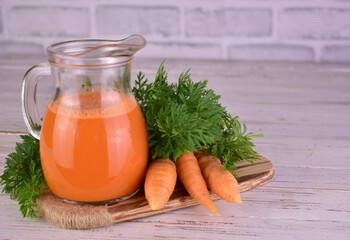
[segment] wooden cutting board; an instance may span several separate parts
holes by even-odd
[[[42,197],[38,201],[37,205],[39,210],[46,219],[51,223],[62,228],[73,229],[86,229],[107,226],[120,222],[131,220],[183,208],[199,204],[195,200],[190,197],[182,185],[178,184],[168,203],[162,209],[153,211],[149,207],[142,190],[132,197],[124,201],[110,205],[97,206],[87,205],[81,205],[68,203],[58,198],[49,192]],[[257,160],[252,164],[245,162],[236,163],[237,168],[236,172],[239,177],[238,181],[241,193],[268,182],[274,176],[274,169],[272,163],[262,156],[261,159]],[[210,197],[215,200],[220,198],[212,192]],[[244,204],[244,196],[242,199]]]

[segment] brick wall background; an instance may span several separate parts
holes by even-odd
[[[350,0],[176,0],[172,1],[156,0],[32,0],[0,0],[0,56],[14,53],[27,54],[44,54],[46,46],[53,43],[72,39],[93,38],[119,39],[134,33],[142,34],[148,40],[148,46],[138,54],[138,57],[216,59],[253,60],[288,61],[341,62],[350,63]]]

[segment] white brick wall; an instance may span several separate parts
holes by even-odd
[[[0,0],[0,57],[12,53],[31,54],[35,53],[43,54],[46,46],[55,42],[83,38],[96,38],[119,39],[134,33],[142,34],[148,41],[148,46],[137,55],[140,57],[171,58],[222,59],[269,61],[294,61],[339,62],[350,63],[350,0],[236,0],[179,0],[175,1],[153,0],[69,0]]]
[[[288,39],[297,39],[334,40],[350,40],[350,5],[349,8],[288,8],[283,10],[281,14],[281,23],[279,31],[280,31],[282,37]]]
[[[17,54],[19,53],[25,55],[34,54],[36,55],[42,53],[42,51],[43,49],[41,44],[35,43],[24,42],[14,41],[1,41],[0,46],[0,56],[6,56],[6,57],[12,54]]]
[[[218,59],[222,58],[222,48],[220,44],[202,43],[196,43],[174,42],[155,42],[151,41],[153,42],[149,42],[146,48],[142,50],[142,53],[140,54],[153,57],[166,59],[167,58],[186,58],[209,59]]]
[[[7,14],[9,27],[8,32],[9,37],[39,37],[43,38],[50,37],[56,37],[79,38],[89,37],[90,29],[89,9],[81,7],[48,6],[38,6],[18,5],[10,8]]]
[[[186,37],[212,37],[217,38],[227,36],[252,37],[271,36],[272,20],[272,11],[269,9],[241,8],[224,8],[204,10],[205,9],[199,7],[194,9],[186,9],[184,15]]]
[[[0,34],[2,34],[3,30],[2,14],[2,8],[0,8]]]
[[[303,46],[293,45],[269,44],[251,44],[249,45],[233,45],[228,48],[228,58],[236,60],[254,60],[258,61],[267,59],[273,61],[314,61],[314,53],[312,48]]]
[[[322,49],[321,60],[324,62],[329,62],[350,63],[350,45],[343,45],[345,46],[339,45],[329,45],[331,46],[326,46],[323,48]]]
[[[114,5],[102,5],[96,7],[96,19],[97,35],[104,35],[115,36],[117,31],[118,34],[128,35],[132,31],[144,35],[152,35],[156,36],[158,35],[166,37],[179,36],[180,32],[180,28],[179,24],[180,18],[180,12],[177,7],[157,6],[136,6]]]

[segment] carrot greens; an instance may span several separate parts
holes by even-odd
[[[215,155],[222,161],[224,168],[232,172],[235,168],[234,163],[243,160],[251,161],[259,157],[253,149],[254,145],[251,140],[262,135],[254,135],[247,133],[245,125],[242,126],[237,117],[232,117],[219,102],[220,98],[213,90],[207,88],[207,80],[196,82],[192,81],[189,71],[181,74],[176,83],[169,83],[167,79],[167,74],[162,63],[158,70],[154,82],[149,82],[141,72],[138,74],[133,91],[144,115],[149,136],[149,146],[152,159],[161,158],[169,158],[175,161],[182,153],[195,152],[203,149]]]
[[[11,199],[17,200],[20,207],[23,217],[27,216],[33,218],[37,216],[37,213],[35,209],[36,200],[43,194],[46,183],[42,170],[40,159],[39,145],[39,141],[31,135],[21,135],[23,142],[16,144],[15,152],[9,154],[6,158],[6,162],[4,171],[0,178],[0,183],[4,185],[3,192],[9,194]]]
[[[149,146],[152,159],[161,158],[170,158],[174,160],[183,153],[190,151],[198,151],[199,147],[207,145],[211,143],[220,136],[223,123],[220,116],[223,114],[225,109],[218,103],[219,96],[212,91],[206,89],[207,81],[195,83],[191,81],[189,71],[180,75],[178,83],[174,84],[169,84],[167,80],[167,74],[164,69],[163,64],[158,69],[154,83],[150,82],[140,73],[133,89],[134,94],[139,103],[145,118],[147,128],[149,135]]]

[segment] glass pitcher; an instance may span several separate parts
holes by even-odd
[[[131,91],[130,82],[131,63],[136,52],[145,46],[146,42],[141,35],[132,35],[124,39],[116,41],[102,40],[78,40],[59,43],[52,45],[47,48],[48,63],[39,64],[29,69],[24,77],[22,91],[22,109],[25,122],[28,129],[33,136],[40,140],[40,152],[42,166],[45,178],[49,187],[54,194],[63,199],[75,202],[91,203],[95,204],[113,202],[125,199],[137,192],[143,182],[148,159],[147,133],[142,113]],[[40,118],[36,103],[36,91],[38,80],[42,75],[51,75],[54,82],[54,93],[48,104],[43,120]]]

